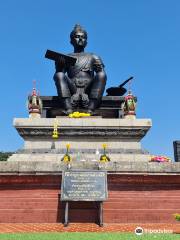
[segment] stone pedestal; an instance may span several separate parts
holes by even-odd
[[[103,143],[107,144],[107,155],[110,157],[111,161],[148,161],[150,157],[148,152],[142,149],[140,142],[150,128],[152,124],[150,119],[113,119],[93,117],[73,119],[66,117],[60,117],[58,118],[42,118],[38,119],[32,118],[18,118],[14,119],[14,125],[20,135],[24,140],[24,148],[20,150],[8,159],[11,160],[56,160],[60,160],[66,152],[66,144],[70,143],[70,153],[74,160],[85,161],[98,161],[102,151],[102,145]],[[58,126],[59,137],[56,141],[52,139],[53,126],[55,121],[57,122]]]
[[[180,189],[180,163],[149,163],[150,156],[148,152],[143,150],[141,145],[141,141],[148,131],[152,124],[150,119],[135,119],[101,118],[93,117],[78,119],[71,119],[67,117],[60,117],[58,118],[40,118],[14,119],[14,125],[20,135],[24,140],[24,147],[15,154],[11,156],[7,162],[2,162],[0,166],[0,182],[4,191],[0,192],[2,200],[0,203],[0,222],[29,223],[62,222],[64,207],[63,202],[59,201],[60,197],[60,189],[62,172],[68,167],[61,159],[66,151],[66,144],[71,143],[70,154],[73,159],[71,166],[71,170],[97,170],[99,169],[107,171],[108,177],[108,192],[109,196],[103,207],[105,223],[124,223],[128,224],[133,223],[176,223],[172,215],[179,209]],[[93,222],[97,221],[97,209],[93,202],[73,202],[70,207],[70,222]],[[102,144],[107,143],[107,155],[111,158],[111,162],[105,163],[99,163],[99,157],[102,152]],[[59,138],[56,140],[52,140],[53,126],[56,121],[58,125]],[[172,194],[168,200],[170,190]],[[13,200],[10,198],[13,194]]]

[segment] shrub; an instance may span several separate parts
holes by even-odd
[[[0,152],[0,161],[6,161],[13,153],[14,152]]]
[[[180,214],[176,213],[177,214],[174,214],[175,219],[178,221],[180,221]]]

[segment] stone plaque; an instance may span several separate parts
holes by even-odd
[[[61,200],[64,201],[103,201],[107,199],[107,175],[106,171],[64,171],[63,174],[62,182],[61,187]]]

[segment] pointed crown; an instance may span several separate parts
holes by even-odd
[[[74,27],[74,28],[70,34],[70,38],[72,39],[74,37],[75,33],[79,32],[83,32],[84,33],[86,38],[87,38],[87,32],[82,28],[80,24],[76,24]]]

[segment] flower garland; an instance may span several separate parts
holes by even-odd
[[[74,112],[68,115],[70,118],[75,118],[88,117],[92,115],[90,113],[78,112]]]
[[[165,156],[151,156],[150,162],[170,162],[171,160],[171,159]]]
[[[106,152],[107,144],[102,144],[103,149],[103,153],[100,157],[100,162],[109,162],[110,160],[110,159],[106,154]]]
[[[58,130],[58,124],[56,120],[54,123],[54,127],[52,135],[53,140],[54,139],[58,139],[59,135]]]

